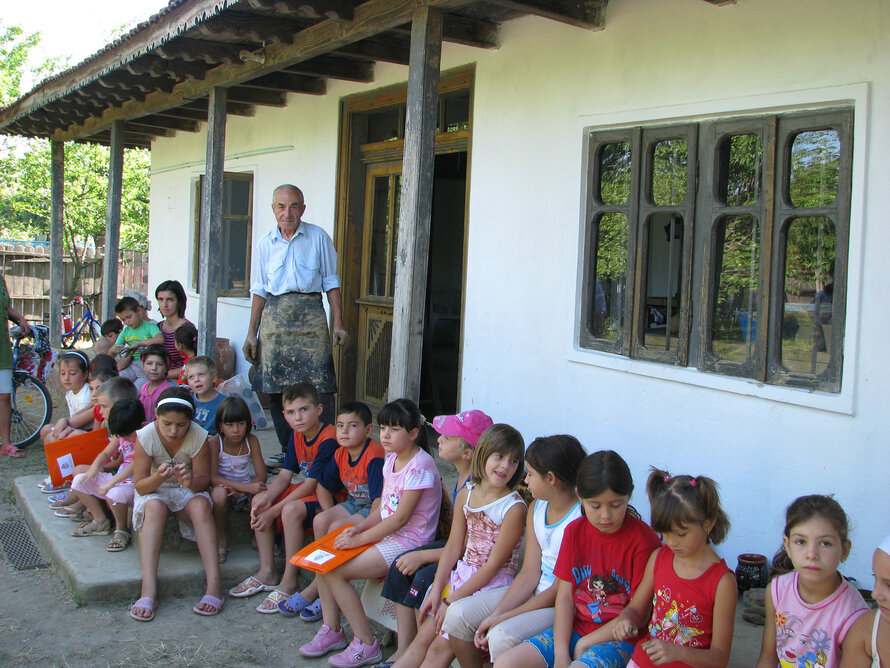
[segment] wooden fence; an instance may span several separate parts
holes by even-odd
[[[14,308],[24,315],[30,322],[47,324],[50,298],[50,261],[48,244],[0,244],[0,267]],[[67,256],[63,257],[64,275],[63,300],[65,305],[76,296],[82,296],[92,303],[96,317],[101,320],[97,298],[103,292],[102,275],[104,248],[95,252],[88,248],[84,267],[78,284],[72,295],[70,288],[74,275],[74,262]],[[121,250],[119,260],[117,295],[129,290],[147,291],[148,255],[133,251]],[[73,321],[82,315],[84,307],[76,304],[69,314]]]

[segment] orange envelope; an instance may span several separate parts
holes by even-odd
[[[290,563],[296,566],[319,573],[326,573],[341,565],[372,546],[374,544],[368,544],[345,550],[335,549],[334,544],[336,537],[347,528],[354,525],[347,524],[327,534],[303,548],[290,558]]]
[[[45,445],[46,458],[52,484],[58,486],[73,477],[74,469],[77,465],[90,465],[98,455],[109,444],[107,429],[102,428],[53,442]]]

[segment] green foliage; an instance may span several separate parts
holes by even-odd
[[[28,239],[38,235],[49,238],[51,209],[51,150],[49,141],[40,139],[6,138],[0,146],[0,234],[6,237]],[[73,258],[76,266],[75,283],[83,267],[86,245],[105,233],[105,226],[109,165],[109,148],[99,145],[67,142],[65,146],[64,221],[64,252]],[[148,226],[150,152],[143,150],[125,150],[121,213],[121,247],[143,251],[147,250]],[[39,34],[24,36],[18,27],[0,27],[0,104],[9,104],[21,95],[20,87],[29,53],[39,41]],[[47,62],[33,70],[34,74],[53,71],[58,62]]]

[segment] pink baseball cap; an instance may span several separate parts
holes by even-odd
[[[457,436],[462,438],[475,448],[482,433],[493,424],[493,419],[480,410],[470,410],[455,415],[437,416],[433,419],[433,427],[440,434],[446,436]]]

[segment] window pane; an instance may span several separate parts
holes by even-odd
[[[837,197],[838,179],[840,164],[840,139],[837,131],[833,129],[800,132],[792,142],[791,155],[789,196],[793,205],[797,207],[818,207],[831,205]]]
[[[391,109],[368,115],[368,142],[377,142],[393,140],[399,138],[399,125],[400,121],[399,108],[393,108]]]
[[[235,179],[226,179],[224,183],[224,192],[223,215],[244,216],[249,215],[248,207],[249,206],[251,182],[247,180]]]
[[[721,202],[729,206],[747,206],[756,204],[760,198],[763,151],[761,137],[755,134],[727,136],[721,140],[718,149],[719,155],[718,194]]]
[[[590,333],[595,337],[613,340],[619,338],[624,332],[624,313],[626,288],[628,225],[626,216],[621,213],[607,213],[600,218],[597,225],[596,250],[596,263],[593,273],[595,279],[589,307],[590,321],[588,325]]]
[[[686,141],[682,139],[663,140],[655,145],[653,151],[652,194],[654,204],[661,206],[672,206],[681,204],[685,200],[687,180],[687,148]]]
[[[230,289],[243,289],[247,287],[247,260],[246,251],[248,244],[248,222],[244,220],[232,220],[224,218],[222,222],[222,250],[223,263],[221,267],[220,288],[225,290]]]
[[[374,178],[373,218],[371,222],[371,244],[369,260],[369,271],[367,289],[368,294],[374,296],[386,296],[387,284],[386,280],[387,262],[387,237],[389,202],[389,177],[384,176]]]
[[[717,222],[716,233],[717,256],[715,263],[717,274],[715,301],[711,306],[712,322],[712,351],[720,358],[734,362],[745,362],[754,358],[757,329],[759,294],[759,225],[753,216],[728,216]]]
[[[836,231],[831,220],[824,217],[802,217],[792,221],[788,228],[785,251],[783,320],[781,324],[781,362],[784,367],[794,372],[819,375],[828,367],[830,359],[833,289],[836,247]]]
[[[644,343],[647,347],[676,352],[679,340],[680,310],[680,294],[683,248],[683,221],[681,216],[670,214],[657,214],[651,217],[647,226],[648,241],[645,262],[646,271],[644,329]]]
[[[469,96],[466,94],[454,97],[451,97],[441,100],[440,104],[444,106],[444,117],[445,129],[440,128],[439,132],[453,132],[461,130],[467,130],[469,127]]]
[[[401,188],[401,175],[395,175],[391,180],[391,197],[395,199],[392,214],[392,221],[390,243],[391,247],[390,254],[390,261],[391,265],[389,289],[386,296],[394,296],[394,291],[397,253],[398,249],[399,220]]]
[[[630,194],[631,182],[631,153],[630,144],[626,142],[618,142],[603,145],[599,152],[599,169],[600,173],[599,194],[600,201],[606,205],[621,205],[627,202]]]

